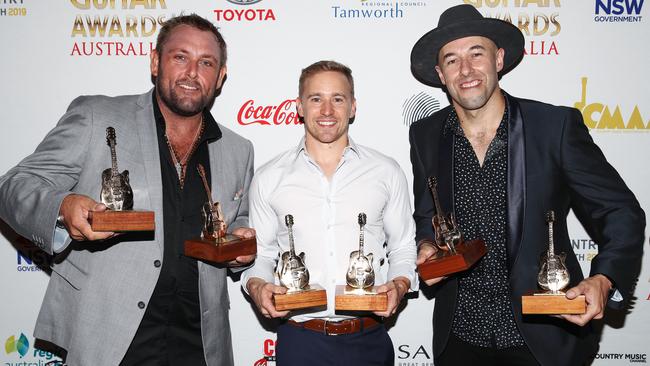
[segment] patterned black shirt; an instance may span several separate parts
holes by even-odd
[[[509,113],[507,106],[495,137],[489,145],[482,167],[462,129],[456,112],[452,109],[445,126],[445,133],[454,133],[454,205],[457,221],[466,241],[481,238],[486,242],[488,252],[474,268],[459,275],[458,299],[452,326],[453,333],[462,340],[476,346],[496,348],[500,349],[525,345],[515,323],[511,304],[508,277],[506,248],[507,210],[507,131]]]

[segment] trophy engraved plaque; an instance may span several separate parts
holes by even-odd
[[[286,294],[274,294],[273,297],[275,308],[279,311],[299,309],[320,306],[325,306],[327,303],[326,291],[320,286],[315,284],[309,285],[309,273],[304,261],[305,253],[303,252],[296,256],[293,232],[293,216],[289,214],[285,216],[285,223],[288,229],[289,245],[289,251],[283,252],[277,265],[276,271],[281,285],[287,288]]]
[[[200,176],[206,192],[208,200],[202,207],[202,213],[204,221],[201,237],[189,239],[184,242],[184,254],[189,257],[217,263],[222,263],[234,260],[239,256],[250,255],[255,254],[257,249],[255,237],[247,238],[233,234],[228,234],[224,215],[219,202],[213,202],[211,190],[208,183],[204,167],[199,163],[197,169]]]
[[[569,273],[565,263],[566,253],[555,254],[554,248],[553,231],[553,224],[555,220],[555,214],[553,210],[546,213],[546,219],[548,226],[548,233],[549,239],[548,248],[546,252],[542,254],[540,261],[540,269],[537,278],[538,286],[545,291],[522,296],[522,314],[584,314],[586,311],[586,304],[584,294],[572,300],[567,299],[563,291],[568,285],[570,281]]]
[[[432,219],[432,223],[435,233],[434,244],[438,251],[433,257],[418,266],[418,271],[421,278],[426,280],[451,274],[467,270],[475,264],[480,258],[486,254],[487,248],[483,240],[479,239],[469,241],[465,241],[459,229],[453,212],[447,215],[443,212],[440,204],[437,189],[437,180],[433,177],[428,177],[428,185],[433,197],[436,212]]]
[[[124,170],[121,174],[118,170],[116,152],[116,135],[114,127],[107,127],[106,132],[107,145],[109,145],[111,154],[111,167],[106,169],[102,173],[102,187],[100,197],[101,202],[106,205],[107,210],[102,212],[94,211],[89,212],[89,220],[92,230],[100,232],[105,231],[123,232],[130,231],[149,231],[154,230],[155,226],[154,215],[153,211],[133,211],[133,192],[129,182],[129,170]]]
[[[359,246],[359,250],[351,252],[349,265],[346,274],[346,281],[347,285],[340,285],[336,287],[335,302],[335,309],[340,310],[363,311],[381,311],[386,310],[387,304],[387,293],[377,293],[375,285],[375,273],[372,265],[373,253],[364,254],[364,229],[367,219],[365,212],[358,215],[358,223],[360,227]]]

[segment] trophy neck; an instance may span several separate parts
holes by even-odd
[[[359,258],[363,255],[364,251],[364,225],[360,225],[359,247]]]
[[[548,222],[549,243],[548,252],[549,256],[550,256],[554,255],[555,251],[554,250],[554,242],[553,235],[554,237],[553,228],[553,222],[551,221]]]
[[[197,169],[202,181],[204,188],[205,189],[210,207],[214,206],[213,200],[212,199],[212,195],[210,187],[208,183],[204,167],[203,168],[202,164],[198,164]]]
[[[294,238],[293,232],[292,225],[288,225],[289,244],[290,248],[290,256],[293,257],[291,258],[296,257],[295,251]]]
[[[428,180],[428,184],[431,192],[436,210],[436,215],[444,216],[443,215],[443,214],[438,195],[437,190],[437,182],[435,178],[431,177]]]

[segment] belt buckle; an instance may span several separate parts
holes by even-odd
[[[337,333],[332,333],[328,332],[327,327],[328,323],[330,323],[331,322],[327,319],[324,319],[324,327],[323,331],[326,336],[336,336],[340,335]]]

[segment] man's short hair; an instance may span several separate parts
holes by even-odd
[[[226,64],[227,56],[227,48],[226,43],[222,35],[214,24],[199,15],[193,13],[189,15],[182,15],[171,18],[164,22],[157,37],[156,49],[159,55],[162,54],[165,45],[171,35],[174,28],[181,25],[187,25],[202,31],[208,31],[214,34],[219,46],[221,67]]]
[[[354,98],[354,83],[351,69],[344,65],[335,61],[327,60],[323,60],[312,64],[302,70],[299,80],[299,97],[301,97],[304,89],[304,84],[307,79],[315,74],[322,72],[331,71],[338,72],[344,75],[347,79],[350,85],[351,89],[351,93]]]

